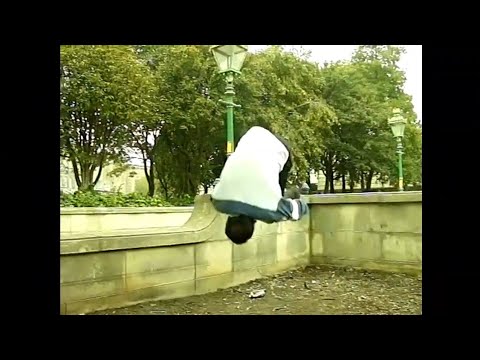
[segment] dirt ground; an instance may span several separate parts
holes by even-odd
[[[348,268],[339,268],[320,266],[310,266],[303,269],[298,269],[259,279],[234,287],[206,294],[177,299],[154,301],[127,307],[91,313],[90,315],[200,315],[207,314],[230,315],[246,315],[250,314],[277,315],[366,314],[422,314],[422,276],[365,271]],[[250,294],[258,290],[265,290],[265,296],[250,299]]]

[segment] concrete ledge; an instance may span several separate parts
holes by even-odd
[[[410,202],[422,202],[422,191],[412,191],[410,192],[394,192],[384,193],[380,192],[362,193],[328,194],[310,195],[301,197],[309,204],[347,204],[370,203],[387,203]]]
[[[163,213],[191,213],[195,207],[192,206],[187,206],[183,207],[114,207],[110,208],[106,207],[60,207],[60,215],[88,215],[111,214],[140,214]]]
[[[177,227],[168,227],[144,229],[140,231],[138,229],[134,229],[111,231],[103,231],[87,233],[79,233],[61,234],[60,243],[60,255],[129,249],[186,244],[202,242],[208,239],[210,233],[208,230],[218,215],[211,204],[209,195],[196,197],[196,205],[191,216],[185,225]]]
[[[146,229],[152,229],[166,227],[180,226],[185,225],[192,213],[194,207],[148,207],[144,208],[126,207],[121,207],[117,208],[60,208],[60,227],[61,237],[70,236],[74,234],[103,233],[105,232],[126,231],[130,230],[135,233],[140,232]]]

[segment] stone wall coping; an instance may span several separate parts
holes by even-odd
[[[303,196],[301,197],[309,204],[342,204],[375,203],[387,203],[410,202],[422,202],[422,191],[407,191],[405,192],[379,192],[357,193],[331,194],[319,194]]]
[[[194,206],[184,206],[180,207],[60,207],[60,215],[75,215],[118,214],[135,214],[158,213],[185,213],[193,211]]]
[[[118,250],[198,243],[211,239],[214,235],[216,226],[212,226],[219,215],[211,204],[209,195],[198,195],[191,216],[183,226],[142,229],[144,230],[133,229],[84,233],[73,233],[61,234],[60,241],[60,251],[61,255]],[[324,194],[301,196],[306,202],[313,205],[320,204],[396,203],[401,202],[422,202],[422,191],[417,192],[373,193],[347,194]],[[132,208],[136,209],[143,209],[147,214],[149,208]],[[91,214],[95,214],[93,207]],[[164,208],[152,208],[156,209],[166,209]]]
[[[111,231],[103,231],[87,233],[68,233],[60,234],[60,254],[63,255],[118,250],[187,244],[202,242],[210,238],[213,230],[211,226],[218,214],[210,203],[210,195],[202,195],[196,197],[192,215],[183,226],[179,226],[143,229],[140,233],[139,229],[130,229]]]

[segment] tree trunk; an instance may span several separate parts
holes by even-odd
[[[331,191],[332,186],[331,182],[333,181],[333,177],[331,176],[332,171],[330,165],[331,164],[327,164],[326,169],[326,180],[325,189],[325,193],[330,193]]]
[[[323,160],[325,171],[324,169],[324,173],[326,178],[324,193],[334,193],[334,175],[333,170],[332,157],[330,153],[327,153]]]
[[[197,195],[198,191],[198,186],[195,185],[191,178],[189,178],[188,181],[188,190],[187,194],[194,197],[195,196]]]
[[[334,175],[333,170],[331,167],[330,174],[330,178],[329,182],[330,188],[330,193],[335,193],[334,184]]]
[[[163,190],[164,196],[166,201],[169,201],[170,196],[169,195],[168,186],[166,181],[162,181],[164,180],[160,177],[159,176],[159,181]]]
[[[349,184],[350,190],[353,194],[354,190],[355,183],[354,179],[354,175],[349,170]]]
[[[328,193],[329,185],[329,176],[328,178],[327,173],[326,171],[322,171],[325,177],[324,194]]]
[[[360,174],[361,190],[363,193],[365,190],[365,180],[364,173],[363,170]]]
[[[334,194],[335,192],[334,186],[335,186],[334,166],[333,157],[332,153],[329,153],[328,157],[329,163],[329,179],[330,193]]]
[[[166,177],[162,176],[162,167],[160,162],[157,162],[153,165],[155,165],[156,177],[158,180],[163,191],[164,197],[166,201],[168,201],[170,197],[168,183],[168,181]]]
[[[74,166],[74,171],[77,184],[78,188],[78,191],[82,192],[93,191],[96,183],[93,180],[93,173],[95,169],[94,165],[86,162],[82,162],[78,163],[72,159],[72,163]],[[76,168],[79,164],[80,169]],[[96,180],[97,182],[99,177],[98,175]],[[101,168],[99,173],[101,175]]]
[[[306,174],[306,182],[311,189],[310,175],[309,171],[307,171]]]
[[[149,156],[146,156],[142,150],[143,159],[144,171],[148,185],[148,196],[153,197],[155,192],[155,178],[154,165],[153,154]],[[151,162],[150,163],[150,167],[148,169],[147,165],[147,161]]]
[[[346,178],[345,174],[342,174],[341,179],[342,177],[342,193],[345,193],[346,191]]]
[[[147,181],[148,181],[148,195],[149,197],[153,197],[155,192],[155,188],[154,179],[150,177]]]
[[[366,184],[366,189],[367,191],[371,191],[371,185],[373,177],[374,171],[372,170],[371,169],[367,175]]]
[[[80,190],[82,183],[81,179],[77,165],[76,159],[73,157],[71,157],[72,166],[73,166],[74,175],[77,186],[78,189]]]
[[[149,173],[149,177],[147,178],[148,184],[148,196],[153,197],[155,193],[155,176],[153,162],[153,158],[150,158],[150,164]]]
[[[93,186],[96,186],[101,176],[103,168],[103,166],[101,163],[98,169],[98,173],[93,183]],[[92,173],[93,175],[93,171],[92,169]]]
[[[203,186],[204,192],[204,194],[208,194],[208,192],[209,186],[204,184]]]

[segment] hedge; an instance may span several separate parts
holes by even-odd
[[[117,193],[82,192],[77,192],[74,194],[60,194],[60,207],[156,207],[179,206],[192,206],[194,202],[194,198],[190,196],[185,196],[172,199],[168,201],[160,197],[150,197],[142,194],[136,193],[127,194]]]

